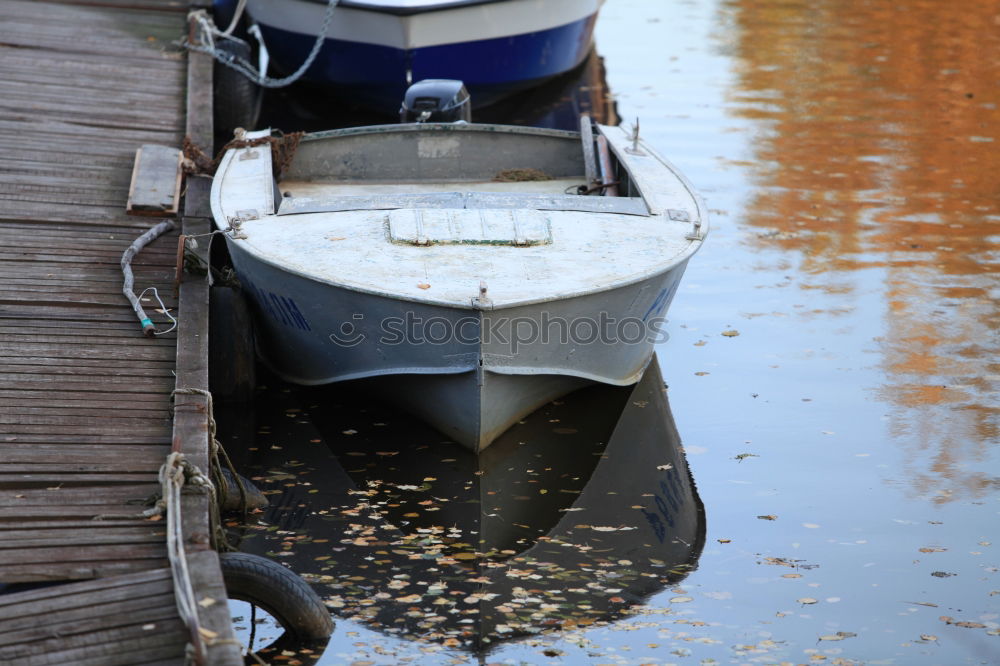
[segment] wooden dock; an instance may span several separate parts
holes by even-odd
[[[140,517],[148,499],[160,492],[157,472],[172,449],[208,472],[208,414],[205,395],[172,395],[173,389],[207,389],[207,285],[203,277],[186,276],[175,296],[174,274],[177,230],[152,244],[134,262],[137,290],[154,286],[181,324],[175,332],[147,339],[121,290],[120,255],[155,219],[124,214],[135,150],[144,142],[180,147],[185,133],[204,146],[211,146],[211,61],[187,54],[173,43],[187,32],[187,0],[4,0],[0,5],[0,225],[0,623],[0,664],[182,664],[192,632],[179,616],[167,553],[165,520]],[[243,664],[240,649],[234,642],[217,556],[209,541],[207,494],[184,495],[184,540],[209,664]],[[208,229],[205,181],[190,178],[180,225],[188,234]],[[152,300],[144,305],[162,330],[165,320]]]

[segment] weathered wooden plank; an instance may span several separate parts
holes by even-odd
[[[81,391],[92,390],[102,392],[110,385],[121,387],[123,394],[134,392],[152,392],[169,393],[172,387],[171,382],[162,378],[136,376],[132,378],[112,376],[103,377],[100,384],[88,379],[88,373],[64,375],[56,373],[20,373],[7,371],[0,373],[0,383],[9,388],[21,388],[43,390],[67,389]]]
[[[0,560],[0,580],[6,567],[15,567],[40,562],[50,565],[60,563],[100,562],[151,559],[167,559],[165,538],[152,543],[147,541],[118,544],[75,544],[56,546],[35,546],[28,548],[7,549]]]
[[[11,532],[28,529],[33,533],[46,532],[55,533],[60,530],[76,530],[85,531],[134,527],[140,524],[145,525],[149,522],[136,519],[106,519],[97,521],[77,518],[73,519],[37,520],[23,523],[11,522],[4,523],[0,522],[0,535],[5,535]],[[5,598],[9,595],[0,595],[0,599]]]
[[[108,433],[109,429],[106,424],[103,428],[99,425],[54,425],[10,424],[2,427],[7,434],[3,438],[13,437],[23,442],[33,436],[49,442],[61,437],[65,441],[88,441],[111,445],[117,443],[133,443],[139,441],[147,441],[151,443],[160,443],[165,435],[169,435],[169,428],[153,426],[136,429],[132,429],[127,436],[116,436]]]
[[[65,352],[76,358],[104,358],[125,357],[130,359],[169,360],[174,345],[169,343],[169,338],[140,338],[130,339],[128,335],[123,335],[117,338],[109,337],[95,337],[87,343],[68,345],[71,349]],[[10,336],[16,339],[6,339],[0,342],[0,354],[12,352],[18,355],[27,354],[37,351],[47,352],[59,349],[64,346],[60,340],[33,340],[26,336]]]
[[[0,659],[22,659],[29,655],[40,655],[54,647],[64,647],[69,641],[78,646],[85,641],[108,641],[135,633],[144,639],[152,632],[162,633],[168,626],[174,626],[184,632],[183,625],[177,616],[177,609],[172,603],[172,594],[155,598],[147,597],[147,606],[129,610],[128,625],[112,628],[107,616],[91,616],[54,626],[47,622],[20,630],[12,636],[17,642],[6,646],[0,645]],[[141,626],[151,623],[157,625],[144,630]]]
[[[0,356],[0,367],[10,371],[34,372],[44,368],[67,368],[71,374],[85,374],[89,372],[108,375],[133,375],[140,373],[149,376],[167,376],[172,374],[172,367],[164,360],[124,358],[68,358],[56,356]],[[123,339],[121,344],[127,344],[129,339]],[[72,350],[61,352],[72,354]],[[55,344],[52,349],[59,349]],[[100,372],[94,370],[99,368]]]
[[[76,507],[91,506],[118,506],[123,509],[129,506],[138,513],[143,502],[159,489],[158,485],[139,484],[128,486],[119,486],[92,488],[61,488],[38,490],[19,490],[13,491],[0,488],[0,507],[10,507],[20,509],[36,506],[72,506]]]
[[[39,405],[49,408],[91,406],[102,409],[120,407],[121,394],[117,392],[79,392],[59,391],[58,393],[33,391],[15,391],[0,389],[0,400],[10,406],[17,406],[23,404]],[[162,395],[156,394],[139,393],[129,395],[129,401],[133,408],[142,411],[149,410],[156,414],[161,410],[165,411],[170,408],[164,401]]]
[[[0,483],[3,487],[11,490],[35,488],[56,487],[75,487],[84,486],[92,488],[96,485],[133,485],[138,483],[155,481],[155,472],[151,471],[115,473],[111,472],[89,473],[59,472],[39,473],[35,472],[23,473],[10,473],[4,469],[0,469]]]
[[[128,477],[133,484],[156,482],[160,465],[152,460],[143,461],[124,462],[114,466],[110,461],[99,465],[95,464],[91,465],[58,461],[30,462],[19,461],[15,463],[5,461],[0,463],[0,474],[10,478],[20,475],[30,475],[34,476],[59,475],[80,480],[101,475]]]
[[[0,543],[0,550],[21,549],[36,547],[48,547],[68,544],[101,545],[137,543],[163,543],[165,539],[165,527],[144,527],[96,529],[84,529],[62,530],[43,533],[38,530],[13,530],[4,532],[3,539]]]
[[[154,465],[158,469],[170,450],[170,439],[158,444],[118,443],[110,446],[103,443],[88,444],[67,442],[51,443],[40,441],[25,442],[7,435],[0,438],[3,453],[2,458],[5,464],[49,463],[63,465],[65,469],[71,471],[75,469],[93,471],[92,464],[111,471],[126,469],[142,470]]]
[[[52,564],[40,562],[27,565],[4,567],[0,576],[5,582],[16,583],[47,582],[101,578],[144,571],[153,568],[163,567],[169,563],[165,560],[130,560],[126,561],[99,561],[83,563],[56,563]]]
[[[27,520],[42,520],[74,518],[81,519],[94,519],[101,516],[112,516],[116,518],[132,515],[134,510],[136,514],[144,507],[138,506],[134,507],[120,504],[95,504],[82,506],[53,504],[48,506],[30,506],[17,508],[18,516],[0,516],[0,522],[19,522]],[[8,581],[13,580],[5,577],[0,577],[0,580]],[[150,494],[156,490],[150,485]],[[115,564],[112,562],[104,564]],[[77,578],[82,576],[73,576]]]
[[[165,443],[169,444],[170,440],[169,436],[165,438],[159,433],[150,434],[136,433],[102,433],[95,435],[83,433],[73,433],[69,434],[48,432],[39,434],[26,433],[14,435],[4,434],[1,439],[5,444],[11,442],[40,445],[45,444],[71,446],[91,446],[95,449],[102,447],[135,445],[140,446],[161,446]],[[130,393],[128,399],[133,398]]]
[[[59,222],[83,226],[92,223],[104,226],[110,223],[119,224],[122,229],[130,227],[137,229],[145,229],[149,223],[139,218],[127,218],[119,202],[115,205],[85,205],[78,202],[70,203],[55,201],[40,202],[29,199],[0,196],[0,201],[17,202],[15,207],[12,203],[5,206],[5,218],[12,220]]]
[[[0,404],[0,415],[29,417],[33,415],[40,416],[61,416],[70,421],[76,417],[99,417],[111,419],[108,425],[114,428],[125,426],[127,421],[132,419],[153,420],[168,419],[172,418],[168,409],[164,408],[150,409],[140,409],[130,406],[126,411],[121,409],[120,403],[116,406],[112,403],[99,406],[66,406],[46,404],[37,400],[31,401],[18,400],[13,403]]]
[[[181,181],[182,177],[181,164],[182,154],[177,148],[153,144],[145,144],[137,150],[126,210],[130,213],[163,216],[175,215],[179,209]]]
[[[180,641],[178,630],[177,635],[159,636],[149,640],[139,635],[117,638],[113,648],[103,642],[92,647],[71,649],[41,655],[17,661],[25,666],[60,666],[69,663],[79,666],[134,666],[147,663],[146,659],[151,659],[154,663],[163,660],[173,665],[184,663],[183,645]]]
[[[136,585],[161,585],[171,589],[171,572],[169,568],[161,568],[134,574],[120,576],[104,581],[90,581],[0,595],[0,609],[17,605],[24,615],[45,614],[60,608],[69,608],[94,602],[109,603],[119,599],[125,599],[133,596]],[[7,610],[0,610],[0,614],[7,614]]]
[[[113,7],[127,9],[144,9],[160,11],[185,11],[190,6],[194,6],[199,4],[198,0],[48,0],[53,3],[83,6],[93,5],[91,6]]]
[[[16,432],[26,426],[49,426],[78,428],[89,427],[96,431],[102,427],[106,430],[115,427],[148,432],[170,427],[171,419],[167,417],[157,419],[117,417],[113,420],[102,417],[94,417],[78,416],[33,414],[27,415],[14,415],[0,414],[0,426],[14,426],[10,429]]]
[[[0,302],[0,320],[41,320],[45,319],[71,322],[98,321],[121,323],[126,322],[130,324],[135,321],[135,314],[126,308],[114,308],[82,310],[75,312],[66,307],[55,307],[51,306],[29,307],[22,304],[9,304]]]
[[[60,229],[32,228],[40,225],[25,225],[18,229],[14,223],[0,228],[0,241],[5,245],[17,244],[22,247],[76,249],[78,253],[83,250],[116,253],[121,254],[138,234],[130,233],[111,233],[80,227],[73,229]],[[148,249],[153,255],[170,252],[171,238],[176,242],[176,233],[168,233],[143,250],[144,254]]]
[[[55,611],[45,619],[46,624],[59,628],[60,632],[71,636],[78,635],[75,624],[95,617],[102,620],[104,625],[113,631],[116,626],[126,628],[136,623],[128,620],[126,614],[141,613],[144,608],[168,608],[173,595],[169,589],[154,596],[117,601],[113,606],[108,605],[89,608],[84,607],[62,612]],[[38,622],[37,617],[30,616],[13,619],[6,635],[24,632],[30,637]],[[39,653],[49,646],[37,645],[34,650],[30,649],[27,643],[22,644],[23,650],[13,647],[7,647],[0,655],[0,659]],[[102,631],[82,632],[82,633],[106,641]],[[74,645],[86,645],[89,640],[73,641]],[[176,607],[173,612],[176,619]],[[148,637],[153,638],[154,633]]]
[[[131,161],[135,147],[144,143],[169,143],[168,139],[173,141],[177,141],[177,133],[153,129],[140,125],[123,126],[110,133],[103,128],[73,123],[41,117],[26,117],[20,115],[11,117],[0,117],[0,141],[5,145],[16,137],[27,138],[37,144],[37,136],[45,135],[47,145],[56,148],[66,145],[76,145],[81,141],[90,142],[95,151],[121,155],[124,159]]]

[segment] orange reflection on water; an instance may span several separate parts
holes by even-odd
[[[762,229],[752,242],[762,248],[779,248],[795,254],[812,287],[843,294],[845,271],[854,274],[847,291],[863,288],[881,292],[886,332],[880,342],[886,382],[879,396],[894,405],[892,434],[931,455],[934,463],[911,476],[919,491],[932,492],[954,483],[975,494],[997,480],[970,468],[998,438],[1000,359],[1000,155],[1000,58],[1000,0],[967,0],[963,3],[817,0],[772,3],[755,0],[733,0],[722,5],[724,18],[736,27],[737,80],[730,101],[733,114],[755,121],[753,180],[758,189],[746,212],[748,223]],[[937,497],[952,498],[951,490]]]

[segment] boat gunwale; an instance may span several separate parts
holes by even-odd
[[[305,143],[339,137],[419,132],[430,130],[437,132],[471,132],[528,135],[580,140],[580,133],[575,131],[491,123],[437,122],[429,123],[395,123],[342,128],[307,133],[301,139],[301,143]]]

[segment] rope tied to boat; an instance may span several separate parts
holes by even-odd
[[[182,148],[184,159],[184,171],[189,174],[197,174],[214,175],[226,152],[231,149],[254,147],[270,144],[273,174],[279,180],[291,165],[304,132],[283,133],[279,130],[274,130],[275,135],[250,139],[245,139],[245,131],[237,129],[235,138],[231,140],[220,149],[213,159],[188,136],[183,139]]]
[[[190,24],[199,26],[199,31],[192,30],[188,37],[180,41],[180,45],[189,50],[209,55],[216,61],[240,73],[261,87],[274,89],[288,86],[300,79],[313,64],[326,38],[335,8],[340,0],[328,0],[320,30],[307,57],[295,72],[284,78],[272,78],[245,59],[227,51],[218,48],[217,39],[233,41],[242,41],[230,34],[240,18],[237,13],[227,31],[220,31],[206,10],[201,9],[190,12],[188,18]],[[265,48],[263,42],[258,36],[261,48]]]

